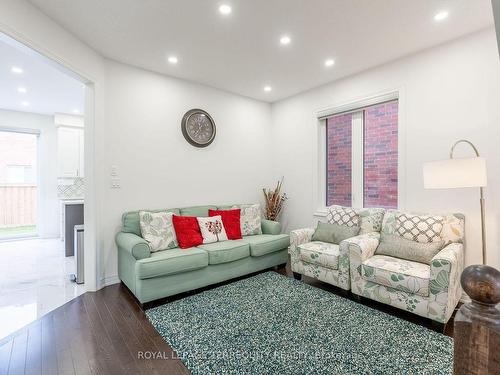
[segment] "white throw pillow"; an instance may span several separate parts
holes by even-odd
[[[178,247],[178,243],[172,221],[173,212],[156,212],[140,211],[139,213],[141,234],[144,239],[148,242],[152,252]]]
[[[241,212],[241,218],[240,223],[242,236],[262,234],[261,223],[261,213],[260,204],[253,204],[249,205],[234,206],[233,208],[240,208]]]
[[[203,243],[205,244],[223,241],[227,241],[228,239],[226,231],[223,224],[221,216],[217,215],[212,217],[197,217],[198,222],[203,239]]]

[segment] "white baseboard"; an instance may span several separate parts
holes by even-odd
[[[100,282],[100,286],[99,289],[103,288],[103,287],[115,284],[120,283],[120,280],[117,274],[112,276],[108,276],[108,277],[101,278]]]

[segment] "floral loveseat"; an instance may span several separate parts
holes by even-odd
[[[460,277],[464,263],[464,216],[460,214],[447,214],[442,216],[444,220],[440,236],[445,245],[432,259],[429,264],[420,263],[388,256],[375,254],[380,241],[380,232],[368,233],[348,239],[341,243],[341,252],[349,254],[352,293],[390,305],[445,324],[452,314],[461,296]],[[385,213],[382,228],[382,234],[393,234],[396,226],[395,219],[399,212],[394,210],[389,210]]]
[[[449,214],[441,215],[442,225],[439,235],[444,247],[434,256],[428,264],[375,253],[379,247],[381,235],[390,235],[396,232],[396,217],[403,212],[376,208],[356,210],[359,216],[360,233],[356,236],[345,240],[338,245],[311,240],[314,232],[313,227],[291,231],[289,252],[291,259],[291,268],[295,275],[305,275],[352,292],[357,295],[372,299],[422,316],[443,323],[448,321],[461,296],[460,277],[464,262],[464,217],[460,214]],[[329,210],[327,221],[332,222]]]

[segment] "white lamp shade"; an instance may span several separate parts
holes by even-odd
[[[456,188],[479,187],[483,187],[487,185],[487,177],[486,162],[484,158],[480,157],[472,158],[456,158],[425,163],[423,166],[424,188],[429,189],[441,189]]]

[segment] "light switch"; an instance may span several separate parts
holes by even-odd
[[[111,188],[113,189],[117,189],[121,188],[121,182],[119,178],[112,178],[111,181]]]
[[[112,165],[111,168],[111,170],[110,175],[114,177],[118,176],[118,167],[116,165]]]

